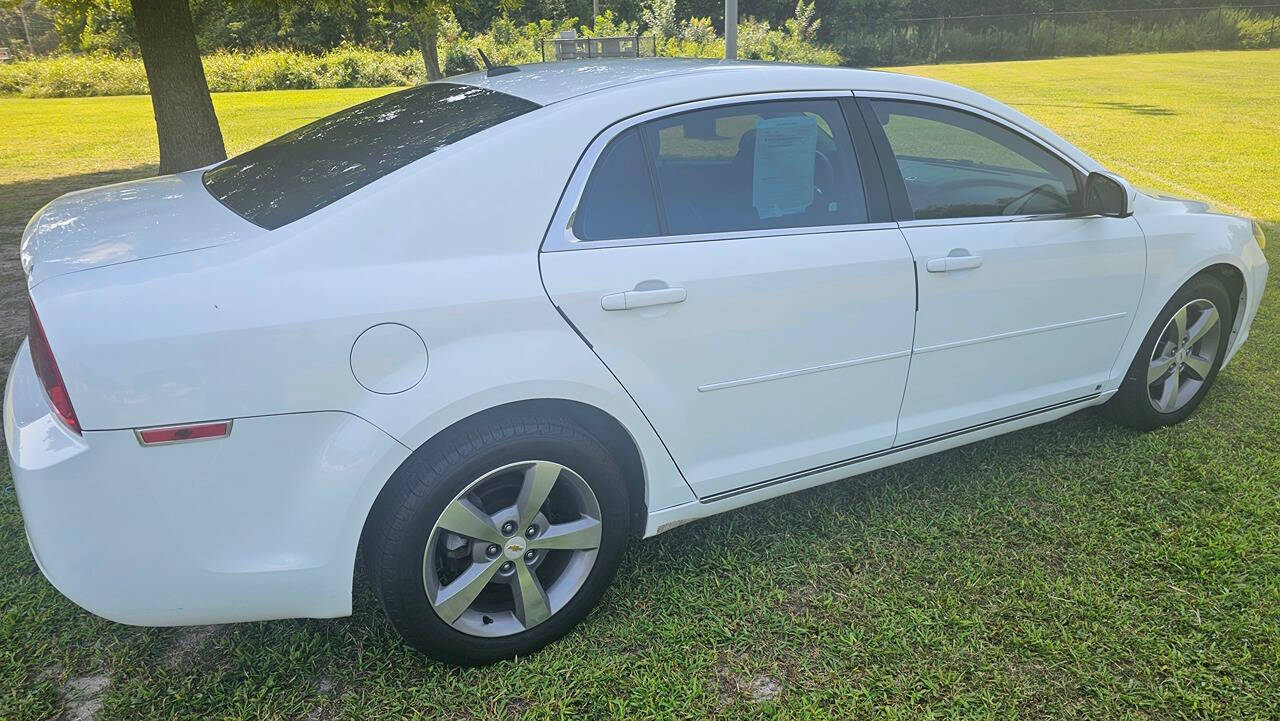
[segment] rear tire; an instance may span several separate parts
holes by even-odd
[[[1160,313],[1144,339],[1117,393],[1105,406],[1112,417],[1122,424],[1143,431],[1181,422],[1194,412],[1212,385],[1223,362],[1234,323],[1232,305],[1223,283],[1212,275],[1204,274],[1193,278],[1176,292]]]
[[[414,452],[388,483],[376,502],[365,531],[366,553],[372,582],[388,619],[409,644],[430,657],[449,663],[473,666],[530,654],[567,633],[595,606],[613,578],[628,537],[628,497],[622,471],[602,444],[570,419],[557,416],[513,415],[483,418],[446,431]]]

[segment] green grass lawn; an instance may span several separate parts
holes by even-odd
[[[1088,413],[692,524],[633,546],[603,604],[568,638],[534,657],[474,671],[431,664],[402,646],[362,584],[353,618],[255,623],[200,629],[142,629],[115,625],[82,612],[48,585],[29,556],[11,483],[0,477],[0,720],[41,719],[98,708],[98,718],[614,717],[618,718],[862,716],[888,718],[1274,718],[1280,705],[1280,441],[1280,293],[1271,289],[1247,344],[1194,417],[1176,428],[1138,435]],[[1195,195],[1270,221],[1271,263],[1280,265],[1280,50],[1097,58],[931,67],[908,70],[966,84],[1020,107],[1140,185]],[[13,277],[14,247],[25,219],[55,194],[94,183],[152,173],[157,155],[146,97],[0,101],[0,240],[7,244],[3,275]],[[215,100],[232,152],[379,91],[347,90],[219,95]]]

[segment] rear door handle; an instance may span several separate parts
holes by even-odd
[[[606,311],[617,311],[661,305],[680,303],[687,299],[687,291],[681,287],[668,287],[649,290],[635,290],[609,294],[601,298],[601,307]]]
[[[926,267],[927,272],[935,273],[977,268],[982,265],[982,257],[977,255],[959,255],[957,256],[948,256],[927,260]]]

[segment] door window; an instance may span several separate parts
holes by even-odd
[[[668,234],[676,235],[866,223],[866,203],[851,142],[838,102],[831,100],[808,101],[772,101],[698,110],[651,121],[642,126],[651,155]]]
[[[1063,160],[1031,140],[1003,126],[970,113],[944,107],[904,101],[877,100],[871,101],[897,162],[916,219],[937,219],[1070,213],[1078,207],[1080,182],[1077,173]]]
[[[578,240],[605,240],[867,223],[867,205],[852,144],[839,104],[833,100],[810,101],[774,101],[734,105],[682,113],[644,123],[617,136],[607,146],[589,177],[572,226]]]

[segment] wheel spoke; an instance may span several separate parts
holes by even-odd
[[[1203,311],[1188,331],[1189,339],[1189,344],[1193,345],[1206,335],[1219,322],[1219,314],[1215,306],[1211,305]]]
[[[1184,345],[1184,341],[1187,331],[1187,311],[1185,306],[1176,312],[1171,321],[1175,325],[1176,329],[1175,347],[1181,349]]]
[[[1173,356],[1164,356],[1153,360],[1149,366],[1147,382],[1148,385],[1156,382],[1162,378],[1168,373],[1174,362]]]
[[[1213,363],[1208,359],[1194,355],[1188,355],[1185,360],[1185,365],[1193,371],[1197,375],[1199,380],[1206,380],[1210,372]]]
[[[449,504],[442,514],[437,526],[460,535],[493,543],[502,544],[505,539],[488,516],[468,500],[464,498],[460,498]]]
[[[515,604],[514,612],[517,618],[526,629],[545,621],[551,614],[548,598],[540,582],[529,566],[522,562],[516,561],[516,581],[512,587]]]
[[[598,548],[601,540],[601,522],[593,518],[585,517],[571,522],[550,525],[544,532],[528,542],[530,549],[587,550]]]
[[[543,461],[539,461],[530,466],[525,472],[516,503],[516,508],[519,519],[519,527],[523,529],[534,520],[558,479],[563,469],[559,464]]]
[[[453,623],[472,603],[482,590],[490,581],[500,567],[501,559],[496,559],[487,563],[475,563],[470,566],[459,576],[446,586],[440,589],[430,601],[439,616],[448,623]]]
[[[1176,371],[1169,374],[1168,378],[1164,381],[1161,398],[1159,404],[1159,410],[1167,413],[1173,411],[1176,407],[1180,384],[1179,375]]]

